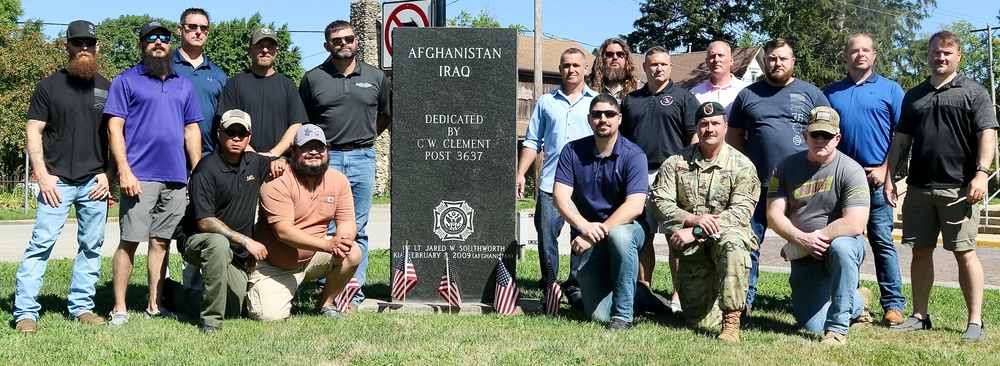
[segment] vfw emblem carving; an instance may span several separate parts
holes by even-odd
[[[469,206],[466,201],[442,201],[434,208],[434,217],[435,219],[434,232],[442,241],[465,241],[474,231],[474,209]]]

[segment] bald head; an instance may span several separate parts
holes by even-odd
[[[731,48],[728,43],[721,41],[715,41],[710,43],[707,51],[706,52],[706,64],[711,72],[713,81],[718,81],[724,79],[730,75],[733,62],[731,55]]]

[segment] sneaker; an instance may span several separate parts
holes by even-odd
[[[22,333],[26,333],[35,332],[37,329],[36,320],[29,318],[25,318],[16,322],[15,328],[17,332]]]
[[[648,311],[658,314],[668,314],[672,313],[671,302],[664,297],[652,291],[647,283],[640,281],[636,281],[636,291],[644,293],[648,301]]]
[[[825,331],[825,332],[820,344],[830,346],[842,346],[846,344],[846,335],[831,331]]]
[[[567,286],[565,293],[567,301],[572,309],[579,311],[584,311],[584,304],[582,294],[579,287],[573,286]]]
[[[340,314],[336,306],[332,305],[328,306],[322,308],[319,312],[319,314],[327,318],[338,320],[343,320],[344,318]]]
[[[85,324],[92,325],[103,325],[107,323],[104,318],[98,316],[91,312],[86,312],[76,317],[77,320]]]
[[[974,323],[969,323],[965,332],[963,333],[962,338],[964,340],[978,340],[980,341],[985,340],[985,334],[983,325]]]
[[[872,298],[872,294],[870,290],[866,287],[861,286],[856,290],[859,294],[862,299],[863,304],[863,308],[862,313],[858,317],[851,320],[851,326],[867,326],[872,323],[873,319],[869,311]]]
[[[891,326],[890,325],[890,329],[897,330],[914,331],[923,330],[927,330],[932,329],[932,325],[929,314],[926,314],[924,319],[919,318],[912,316],[905,321],[897,325]]]
[[[678,314],[682,313],[682,308],[679,300],[672,300],[668,303],[670,308],[673,313]]]
[[[215,332],[215,331],[219,330],[219,327],[212,326],[203,324],[199,327],[199,331],[206,334]]]
[[[895,325],[899,324],[903,322],[903,316],[900,310],[893,309],[886,312],[884,316],[884,321],[890,325]]]
[[[119,326],[123,325],[130,321],[130,316],[126,311],[122,311],[116,312],[112,311],[109,316],[107,323],[112,325]]]
[[[165,307],[154,313],[147,309],[145,311],[145,319],[160,318],[176,320],[180,320],[179,315],[168,310]]]
[[[615,331],[622,330],[629,330],[633,328],[633,324],[620,318],[616,317],[612,317],[609,323],[606,327],[607,330]]]

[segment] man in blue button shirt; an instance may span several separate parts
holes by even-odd
[[[175,72],[186,76],[193,84],[203,118],[199,125],[201,133],[202,149],[203,156],[212,152],[214,148],[211,136],[211,126],[219,96],[227,80],[227,75],[223,69],[209,60],[208,55],[204,53],[204,46],[208,39],[210,26],[209,15],[204,9],[196,8],[188,8],[182,13],[177,31],[181,36],[180,47],[175,51],[173,56]]]
[[[564,225],[564,220],[554,206],[552,195],[554,178],[561,151],[568,142],[592,135],[587,118],[590,102],[598,94],[585,84],[584,79],[588,69],[583,51],[577,48],[570,48],[563,52],[560,58],[559,70],[563,80],[559,88],[543,95],[537,101],[528,126],[518,166],[518,172],[516,181],[518,198],[523,198],[525,183],[525,175],[540,151],[544,148],[544,157],[539,182],[536,182],[539,191],[536,200],[534,223],[538,238],[539,262],[543,276],[539,283],[539,288],[545,288],[549,281],[557,281],[559,268],[558,237]],[[566,291],[571,305],[580,306],[578,288],[575,284],[575,263],[577,258],[573,255]]]
[[[886,168],[886,158],[893,129],[899,120],[904,92],[900,85],[875,73],[872,68],[877,55],[872,38],[865,34],[856,34],[849,39],[844,51],[844,59],[849,68],[849,74],[843,79],[827,87],[824,92],[832,106],[840,114],[842,139],[837,148],[865,168],[871,195],[870,216],[867,224],[868,240],[875,258],[876,274],[881,296],[880,303],[885,312],[884,320],[891,325],[902,323],[905,300],[901,293],[902,284],[897,253],[892,235],[894,225],[893,208],[886,203],[882,193]]]

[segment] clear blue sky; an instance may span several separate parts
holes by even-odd
[[[189,3],[174,1],[149,2],[118,0],[100,0],[73,3],[70,7],[65,0],[21,0],[24,13],[21,20],[38,19],[53,23],[66,23],[78,19],[87,19],[95,23],[124,14],[146,14],[175,20],[186,7],[195,6],[205,8],[215,21],[247,17],[259,11],[267,22],[287,23],[290,30],[321,30],[332,20],[349,18],[349,0],[270,1],[266,2],[227,0],[217,0]],[[588,49],[596,48],[605,38],[631,32],[633,21],[640,16],[638,0],[543,0],[542,31],[544,36],[576,40]],[[534,9],[532,0],[449,0],[448,17],[452,17],[464,10],[475,16],[481,10],[485,10],[504,25],[520,24],[531,30],[534,25]],[[987,21],[996,26],[1000,22],[996,18],[998,5],[984,7],[979,0],[938,0],[938,6],[931,18],[924,22],[924,31],[933,32],[945,24],[964,19],[984,28]],[[322,35],[314,33],[292,33],[293,42],[302,49],[303,67],[308,69],[325,60],[326,53],[322,47]],[[66,26],[46,26],[46,33],[53,37]]]

